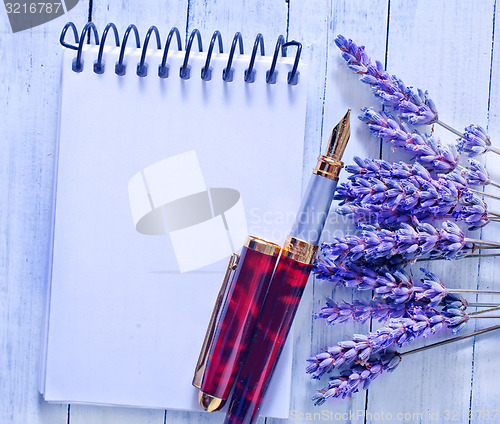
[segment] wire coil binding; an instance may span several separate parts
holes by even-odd
[[[137,27],[133,23],[127,27],[120,44],[119,34],[115,24],[110,23],[105,27],[100,40],[96,25],[92,22],[87,22],[83,28],[80,37],[74,22],[69,22],[63,27],[60,38],[60,43],[63,47],[78,51],[72,63],[72,71],[82,73],[84,65],[82,54],[83,47],[85,43],[89,44],[93,33],[95,45],[99,45],[97,60],[94,62],[93,69],[96,74],[102,74],[105,70],[103,55],[104,47],[109,31],[113,30],[115,47],[120,47],[119,58],[115,65],[115,73],[121,77],[127,73],[127,64],[125,60],[125,51],[130,33],[134,32],[136,48],[141,49],[141,41]],[[277,65],[281,52],[281,57],[286,57],[288,47],[296,47],[295,57],[292,67],[287,76],[287,84],[294,85],[298,83],[300,73],[298,69],[302,48],[301,43],[294,40],[287,42],[281,34],[277,40],[270,68],[266,72],[266,83],[275,84],[277,80]],[[146,60],[150,38],[154,32],[157,50],[162,50],[160,32],[156,26],[151,26],[145,36],[142,49],[140,61],[137,65],[136,72],[139,77],[146,77],[148,73],[148,64]],[[177,50],[182,51],[182,45],[180,31],[174,26],[170,31],[165,42],[161,64],[158,67],[158,77],[163,79],[169,77],[168,53],[172,42],[172,38],[175,38]],[[194,29],[190,34],[186,46],[183,63],[179,70],[179,77],[187,81],[191,76],[191,67],[188,62],[195,38],[199,52],[203,51],[202,37],[199,29]],[[219,53],[223,53],[223,43],[221,33],[217,30],[213,33],[208,49],[205,63],[201,70],[200,78],[204,81],[210,81],[212,77],[212,69],[210,65],[213,53],[213,49],[217,46]],[[241,33],[237,32],[233,38],[227,63],[222,72],[222,78],[224,82],[230,82],[234,80],[233,60],[237,47],[240,55],[244,54],[243,40]],[[244,82],[253,83],[256,77],[255,62],[258,52],[261,56],[265,56],[264,40],[263,35],[259,33],[255,39],[248,67],[244,72]],[[66,41],[66,35],[70,29],[75,40],[73,45]]]

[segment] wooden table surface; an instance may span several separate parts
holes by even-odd
[[[157,25],[164,36],[173,25],[186,34],[197,27],[207,41],[215,29],[221,30],[226,48],[234,33],[241,30],[247,51],[258,31],[264,35],[270,53],[279,34],[303,42],[303,61],[310,65],[306,127],[304,173],[305,182],[332,127],[349,107],[353,109],[352,138],[344,160],[351,162],[354,155],[395,159],[389,147],[381,145],[355,117],[363,106],[377,105],[368,88],[348,71],[333,41],[338,33],[365,45],[371,56],[380,59],[391,73],[398,75],[406,84],[428,90],[438,109],[442,120],[461,130],[473,122],[487,128],[494,144],[500,132],[500,48],[497,39],[500,12],[496,0],[343,0],[199,0],[134,2],[123,0],[83,0],[65,16],[33,29],[12,34],[4,8],[0,8],[0,145],[0,276],[0,423],[34,424],[115,424],[175,424],[223,422],[221,417],[202,413],[73,405],[48,405],[36,390],[45,297],[58,114],[60,62],[59,34],[66,21],[74,21],[80,29],[90,17],[101,31],[107,22],[116,22],[121,34],[129,23],[135,23],[143,35],[150,25]],[[292,391],[290,420],[267,419],[266,423],[295,422],[404,423],[461,422],[500,422],[500,390],[498,386],[500,341],[499,333],[482,336],[406,357],[395,372],[375,381],[368,392],[361,392],[349,400],[333,400],[315,408],[309,398],[326,384],[327,379],[312,381],[305,372],[305,359],[342,339],[377,328],[378,323],[350,324],[328,327],[312,319],[312,312],[320,309],[326,296],[349,300],[367,298],[367,294],[345,289],[332,290],[328,283],[310,280],[296,319]],[[500,268],[495,258],[439,261],[429,265],[449,286],[476,289],[500,288],[496,273]],[[500,241],[499,223],[492,223],[474,236]],[[470,320],[464,333],[492,324],[494,320]],[[337,215],[332,214],[329,234],[347,229]],[[454,142],[455,136],[435,128],[443,143]],[[486,160],[493,179],[500,179],[492,157]],[[488,200],[491,209],[499,207]],[[494,300],[484,296],[480,300]]]

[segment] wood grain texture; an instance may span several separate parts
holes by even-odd
[[[480,123],[487,117],[487,113],[493,8],[493,1],[485,2],[480,10],[470,3],[462,1],[446,2],[420,1],[411,5],[407,2],[391,0],[388,39],[387,70],[403,79],[407,85],[428,90],[438,109],[442,120],[460,129],[474,121]],[[444,411],[453,409],[468,410],[471,396],[470,389],[472,379],[473,339],[405,358],[398,369],[392,374],[387,376],[369,391],[368,411],[397,415],[409,413],[414,422],[428,422],[430,413],[438,412],[442,420]],[[436,261],[427,267],[440,276],[448,287],[476,288],[479,262],[475,258],[458,262]],[[455,142],[455,136],[435,126],[435,135],[445,144]],[[439,390],[439,378],[446,371],[446,390]],[[383,158],[390,159],[394,157],[386,147]],[[418,266],[413,266],[415,276],[419,276]],[[470,324],[469,332],[475,327]],[[377,422],[373,419],[366,422]]]
[[[55,144],[57,134],[60,62],[59,33],[66,20],[73,20],[80,29],[90,14],[100,30],[110,21],[116,22],[121,34],[129,23],[135,23],[143,36],[151,24],[159,27],[163,40],[172,26],[177,26],[185,38],[194,27],[200,29],[206,49],[214,29],[221,30],[226,51],[234,33],[241,30],[246,52],[251,49],[255,35],[260,32],[264,35],[267,54],[272,53],[278,34],[303,42],[303,61],[309,65],[305,158],[303,172],[305,182],[333,127],[348,107],[352,108],[352,138],[344,158],[348,164],[354,155],[378,157],[381,145],[356,118],[360,108],[376,104],[369,90],[346,67],[333,41],[338,32],[365,46],[370,55],[387,62],[388,71],[402,78],[407,85],[428,89],[439,110],[442,120],[460,129],[473,122],[487,127],[494,144],[500,137],[500,49],[498,42],[500,11],[496,0],[484,0],[481,5],[465,0],[452,1],[358,0],[245,0],[238,4],[229,0],[193,0],[150,2],[136,2],[112,0],[81,0],[78,6],[63,18],[18,34],[11,34],[5,12],[0,18],[0,87],[4,100],[0,104],[0,130],[3,152],[0,158],[0,260],[2,301],[0,305],[0,422],[39,424],[163,424],[220,423],[222,417],[201,413],[70,405],[48,405],[41,399],[36,387],[45,297]],[[439,412],[441,421],[446,410],[463,412],[494,411],[500,403],[500,393],[493,379],[500,371],[497,352],[500,348],[500,338],[493,334],[406,358],[396,371],[374,383],[368,393],[360,393],[352,400],[333,400],[318,408],[313,406],[309,397],[328,380],[312,381],[305,373],[305,358],[357,332],[365,332],[379,324],[328,326],[311,318],[311,313],[320,309],[326,296],[349,300],[367,298],[368,294],[345,289],[332,290],[327,284],[311,279],[296,318],[291,409],[294,413],[289,420],[259,419],[269,424],[324,421],[318,417],[332,417],[331,422],[376,423],[378,413],[411,414],[396,422],[432,423],[429,413]],[[465,288],[498,289],[498,259],[489,259],[432,263],[431,268],[450,286]],[[332,214],[324,238],[351,230],[337,215]],[[499,160],[491,154],[485,159],[493,179],[500,182]],[[480,233],[484,239],[500,240],[500,224],[493,223]],[[453,142],[456,138],[437,127],[433,129],[443,143]],[[491,324],[488,320],[468,323],[468,331]],[[385,159],[404,158],[392,154],[387,146],[382,150]],[[490,207],[500,211],[500,204],[488,201]],[[499,300],[482,296],[479,301]],[[458,422],[470,422],[461,415]]]
[[[471,415],[476,422],[481,418],[485,421],[489,418],[499,420],[500,416],[500,398],[500,391],[494,383],[495,377],[500,371],[500,362],[497,357],[500,347],[500,338],[498,333],[492,333],[487,335],[477,337],[474,344],[473,357],[473,379],[471,383]],[[490,20],[490,26],[494,31],[492,39],[492,44],[489,94],[489,106],[487,115],[481,114],[479,124],[486,128],[494,146],[498,146],[500,138],[500,98],[498,94],[500,90],[500,47],[498,43],[498,36],[500,32],[500,5],[495,1],[495,18]],[[484,290],[499,290],[499,271],[500,263],[498,258],[483,258],[480,263],[477,287]],[[491,179],[495,181],[500,180],[500,156],[490,153],[483,158],[490,172]],[[500,224],[492,223],[482,231],[482,237],[489,240],[500,240]],[[488,198],[487,203],[491,209],[496,211],[500,210],[500,202]],[[500,302],[500,296],[482,296],[477,297],[481,301]],[[490,319],[486,322],[478,320],[475,328],[483,328],[494,323]],[[498,188],[488,187],[486,191],[498,195]]]

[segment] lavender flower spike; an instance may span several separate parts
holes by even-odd
[[[363,322],[368,312],[373,318],[385,320],[389,317],[396,318],[407,312],[395,306],[417,301],[421,307],[429,306],[433,307],[449,300],[451,296],[450,292],[436,275],[422,269],[426,277],[422,280],[422,284],[418,285],[412,276],[403,270],[396,270],[392,271],[384,267],[377,269],[372,269],[349,262],[345,263],[333,264],[331,260],[318,261],[315,267],[315,273],[318,278],[347,287],[354,287],[360,290],[373,290],[378,302],[383,301],[391,304],[386,307],[358,302],[352,305],[346,303],[339,305],[330,300],[317,317],[325,318],[333,323],[346,321],[350,318]],[[462,299],[459,297],[453,297],[454,302]]]
[[[360,218],[375,219],[381,223],[389,224],[398,220],[410,221],[412,217],[422,220],[450,218],[460,219],[475,224],[480,220],[487,218],[486,205],[467,188],[467,181],[456,171],[451,172],[452,177],[448,178],[444,175],[435,180],[420,164],[416,163],[410,168],[401,164],[392,164],[381,160],[375,161],[366,160],[364,164],[368,165],[371,169],[363,169],[359,164],[363,162],[356,158],[358,166],[354,167],[347,167],[348,172],[352,173],[347,183],[341,183],[334,198],[341,201],[338,213],[346,215],[351,215],[357,211],[349,206],[362,206],[363,211],[368,210],[368,216]],[[467,214],[465,207],[482,203],[485,215],[476,219]],[[376,165],[383,175],[378,175],[373,165]],[[349,207],[341,208],[346,203]]]
[[[377,112],[372,108],[363,108],[359,119],[367,124],[373,135],[393,144],[396,147],[406,151],[412,155],[415,159],[427,168],[433,170],[433,169],[443,172],[449,172],[457,167],[458,159],[458,153],[454,145],[444,146],[437,143],[435,139],[431,136],[412,130],[389,114],[381,111]]]
[[[488,135],[485,130],[481,127],[476,125],[471,125],[465,129],[463,138],[460,138],[458,141],[459,150],[465,152],[471,157],[477,156],[485,153],[491,149],[491,141]]]
[[[327,299],[326,304],[318,314],[312,314],[315,319],[324,319],[330,325],[334,325],[351,320],[363,323],[372,318],[380,322],[388,320],[390,318],[401,318],[407,313],[407,304],[393,303],[388,303],[381,300],[365,302],[358,300],[351,304],[346,302],[337,303],[331,299]]]
[[[360,389],[365,390],[375,378],[384,372],[392,372],[399,364],[401,360],[401,356],[396,352],[389,352],[377,358],[374,358],[362,363],[357,363],[342,372],[339,376],[331,378],[327,387],[319,391],[316,395],[312,396],[312,400],[316,406],[322,405],[328,398],[343,398],[350,397]]]
[[[403,82],[395,76],[389,75],[385,70],[381,62],[376,61],[374,66],[365,51],[364,46],[357,46],[352,40],[348,40],[340,34],[335,40],[336,44],[342,52],[342,56],[352,70],[356,73],[361,75],[360,80],[365,83],[370,85],[375,96],[385,105],[391,107],[400,114],[402,118],[407,120],[413,125],[431,124],[438,121],[438,114],[435,106],[433,102],[429,97],[427,92],[420,90],[415,91],[410,88],[405,86]]]
[[[335,238],[329,243],[322,243],[321,250],[325,258],[332,263],[343,263],[363,261],[368,264],[383,263],[380,259],[388,259],[398,256],[404,260],[412,262],[418,258],[437,258],[456,259],[479,247],[481,240],[469,239],[457,225],[449,221],[444,221],[440,231],[428,223],[411,224],[402,222],[399,229],[394,231],[368,226],[362,226],[362,232],[360,236],[350,235]],[[332,273],[336,272],[334,266],[320,268],[321,261],[317,262],[315,271],[320,279],[332,279]],[[490,244],[486,240],[484,244]],[[332,270],[328,274],[327,269]]]
[[[487,185],[491,183],[490,175],[486,169],[482,164],[477,161],[472,159],[470,162],[470,166],[466,168],[463,172],[465,179],[466,177],[468,185]]]
[[[354,335],[351,340],[342,341],[315,356],[308,358],[309,363],[306,372],[312,374],[312,378],[319,379],[323,374],[343,365],[355,362],[366,362],[373,354],[395,346],[401,347],[418,337],[426,337],[437,332],[446,327],[453,329],[461,329],[463,325],[469,318],[466,313],[458,309],[448,310],[446,314],[442,313],[430,308],[425,310],[419,307],[413,307],[406,318],[394,319],[387,325],[378,330],[367,335]]]

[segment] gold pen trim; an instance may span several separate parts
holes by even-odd
[[[271,256],[277,256],[281,250],[280,246],[276,244],[257,237],[252,236],[248,236],[245,242],[244,246],[252,250]]]
[[[339,180],[339,174],[342,169],[344,164],[340,161],[336,159],[322,155],[318,156],[318,162],[315,169],[313,171],[314,174],[337,181]]]
[[[288,236],[285,242],[282,252],[282,256],[286,257],[299,262],[303,264],[308,265],[312,264],[314,260],[318,250],[318,245],[311,243],[305,241],[291,236]]]
[[[192,383],[196,388],[200,389],[207,361],[208,352],[216,327],[216,325],[220,310],[224,300],[228,285],[237,267],[239,260],[239,255],[238,256],[235,252],[230,258],[224,278],[223,282],[216,301],[207,330],[197,363]]]

